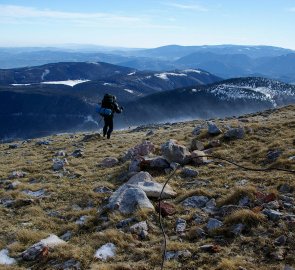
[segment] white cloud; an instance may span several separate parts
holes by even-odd
[[[172,3],[164,3],[167,5],[171,7],[177,8],[179,9],[195,11],[199,11],[204,12],[209,10],[205,8],[200,5],[196,4],[188,4]]]
[[[22,19],[26,18],[29,19],[37,18],[42,19],[53,19],[68,20],[72,20],[77,21],[75,20],[97,21],[121,22],[125,22],[135,23],[140,21],[141,19],[137,17],[127,16],[122,16],[114,14],[104,13],[90,13],[68,12],[60,11],[45,9],[43,10],[32,7],[19,6],[13,5],[0,5],[0,13],[2,18],[15,19]]]

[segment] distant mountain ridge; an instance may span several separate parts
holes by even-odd
[[[157,48],[147,49],[126,50],[116,48],[108,50],[102,47],[100,52],[99,47],[89,53],[83,49],[80,51],[61,48],[30,48],[10,48],[0,48],[0,68],[8,68],[40,65],[49,63],[64,62],[105,62],[141,70],[157,71],[180,70],[191,68],[203,69],[220,77],[227,78],[237,77],[260,76],[283,81],[289,83],[295,83],[295,50],[269,46],[220,45],[190,46],[169,45]]]
[[[123,115],[117,115],[115,119],[117,128],[123,128],[128,126],[162,122],[187,120],[199,118],[205,119],[215,117],[231,116],[254,112],[285,105],[295,103],[295,86],[264,78],[239,78],[221,81],[206,85],[188,86],[173,90],[161,91],[134,99],[125,98],[125,102],[121,102],[125,109]],[[74,87],[66,87],[68,92],[60,92],[59,86],[51,85],[51,92],[36,90],[32,91],[22,90],[0,90],[0,105],[1,109],[0,120],[1,125],[0,138],[21,137],[34,137],[59,132],[95,129],[99,128],[99,116],[95,113],[94,104],[86,100],[84,91],[82,99],[79,95],[68,94],[72,91],[79,92],[78,88],[90,83],[89,82],[79,84]],[[166,82],[169,76],[184,78],[183,74],[179,76],[170,75],[171,71],[164,73],[156,73],[161,81]],[[135,74],[131,74],[126,76],[133,82]],[[123,90],[125,94],[129,92]],[[122,88],[118,91],[122,92]]]

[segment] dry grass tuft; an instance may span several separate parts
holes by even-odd
[[[230,194],[226,197],[222,199],[221,199],[216,203],[220,206],[231,204],[237,204],[241,198],[245,197],[246,196],[251,200],[253,200],[255,198],[255,194],[257,191],[255,187],[249,186],[247,187],[243,187],[237,188]]]
[[[243,210],[238,210],[232,213],[228,216],[225,218],[224,223],[227,225],[231,225],[241,223],[246,225],[250,227],[256,226],[262,223],[266,220],[264,215],[260,213],[256,213],[250,210],[246,209],[241,209]]]
[[[194,196],[204,196],[211,197],[212,195],[211,193],[206,190],[202,189],[195,189],[193,190],[192,190],[188,192],[186,191],[181,194],[175,199],[175,203],[177,204],[180,203],[187,198]]]

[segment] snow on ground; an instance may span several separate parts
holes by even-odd
[[[54,81],[42,82],[42,84],[60,84],[67,85],[72,87],[78,84],[83,83],[91,80],[68,80],[66,81]]]
[[[130,76],[137,74],[135,73],[137,72],[132,72],[126,75]]]
[[[129,89],[123,89],[126,91],[132,94],[134,94],[134,91]]]
[[[0,266],[1,264],[4,265],[10,265],[16,263],[16,260],[10,257],[9,257],[8,253],[9,255],[9,251],[6,249],[2,249],[0,252]]]
[[[183,72],[188,73],[192,72],[202,74],[200,73],[204,73],[202,71],[194,69],[185,69],[187,70],[183,70]]]
[[[43,81],[45,76],[47,76],[50,72],[50,70],[46,69],[45,70],[41,76],[41,80]]]
[[[28,86],[32,84],[11,84],[9,85],[16,86]]]
[[[104,86],[116,86],[116,84],[112,83],[103,83]]]
[[[170,73],[166,72],[164,73],[159,73],[154,75],[154,76],[164,80],[169,80],[168,76],[187,76],[186,74],[180,73]]]

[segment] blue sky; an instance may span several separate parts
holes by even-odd
[[[71,43],[104,45],[109,46],[147,48],[171,44],[188,45],[234,44],[257,45],[271,45],[295,49],[295,0],[289,0],[83,0],[8,0],[0,0],[0,46],[25,46],[40,45],[45,46]]]

